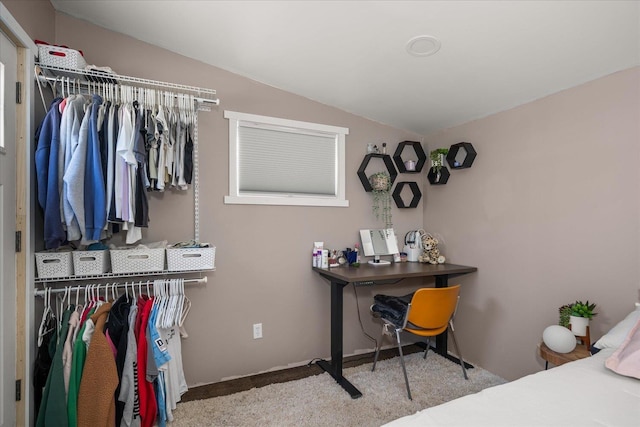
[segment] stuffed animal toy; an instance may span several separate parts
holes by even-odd
[[[445,257],[441,255],[438,247],[438,240],[430,234],[425,232],[421,230],[421,236],[423,252],[418,258],[419,262],[425,263],[436,264],[441,264],[445,262]]]

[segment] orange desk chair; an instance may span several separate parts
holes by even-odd
[[[383,322],[380,340],[377,345],[372,371],[375,369],[382,341],[385,334],[392,335],[391,328],[395,333],[402,367],[409,399],[412,400],[409,383],[406,371],[400,337],[400,332],[404,331],[427,338],[427,346],[423,358],[426,358],[430,343],[430,338],[449,330],[452,336],[454,345],[460,360],[464,378],[468,378],[461,354],[455,337],[453,321],[459,299],[460,285],[441,288],[421,288],[414,293],[403,320],[402,325],[397,325],[381,316],[375,310],[375,304],[370,307],[374,316],[381,318]]]

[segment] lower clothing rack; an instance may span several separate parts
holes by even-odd
[[[155,279],[151,280],[147,279],[148,280],[136,280],[128,281],[125,283],[111,283],[104,285],[99,284],[85,285],[69,285],[58,288],[47,288],[40,290],[36,290],[34,293],[35,296],[43,296],[48,293],[60,293],[72,291],[75,291],[86,288],[88,286],[105,286],[111,288],[121,289],[141,284],[147,286],[153,286],[154,280],[173,280],[171,279]],[[185,284],[189,283],[192,284],[202,284],[207,283],[207,277],[195,279],[182,279]]]

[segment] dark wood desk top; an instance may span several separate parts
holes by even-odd
[[[387,281],[390,283],[408,278],[422,277],[447,276],[454,276],[478,271],[476,267],[467,266],[452,264],[439,264],[435,265],[416,262],[403,262],[401,263],[394,263],[387,265],[374,266],[367,263],[363,263],[358,267],[347,266],[333,267],[325,269],[313,267],[313,270],[329,280],[343,283],[362,282]]]

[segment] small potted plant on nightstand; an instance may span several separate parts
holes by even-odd
[[[569,328],[571,312],[571,308],[572,304],[565,304],[558,308],[559,314],[559,325],[565,327],[565,328]]]
[[[577,301],[571,304],[571,311],[569,323],[570,323],[572,332],[577,336],[585,336],[587,332],[587,327],[590,321],[597,313],[594,312],[596,305],[595,303],[591,303],[587,300],[587,302]]]

